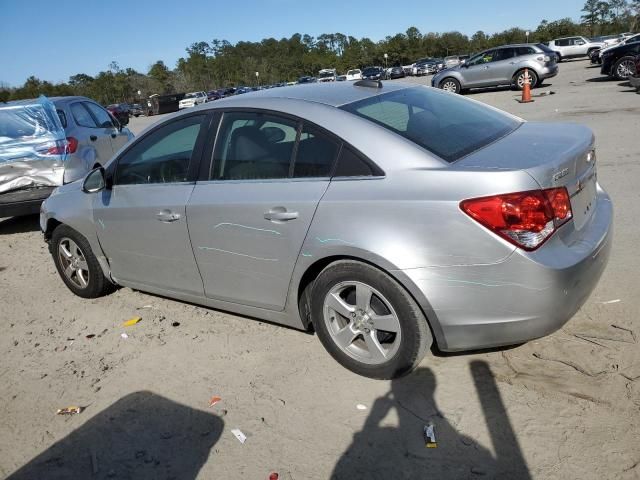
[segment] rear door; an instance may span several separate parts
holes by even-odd
[[[203,287],[191,246],[186,218],[186,205],[194,187],[196,173],[206,133],[207,114],[200,114],[181,117],[165,124],[148,134],[121,155],[113,167],[114,183],[112,188],[104,191],[96,197],[94,205],[94,220],[100,242],[108,258],[114,278],[128,285],[137,285],[202,296]]]
[[[338,143],[328,135],[295,119],[266,112],[252,111],[232,111],[223,114],[215,143],[212,165],[208,172],[202,173],[187,207],[187,216],[193,249],[204,283],[205,295],[209,298],[279,311],[284,309],[292,272],[319,201],[329,185],[331,172],[338,150]]]
[[[99,163],[103,164],[110,159],[113,153],[113,149],[111,143],[111,134],[113,131],[113,126],[109,117],[101,118],[104,122],[108,121],[108,125],[99,123],[99,118],[92,113],[89,107],[90,103],[86,101],[78,101],[70,104],[70,109],[77,128],[76,136],[80,147],[88,147],[93,149],[96,157],[92,159],[93,163]],[[86,165],[88,170],[94,165]]]

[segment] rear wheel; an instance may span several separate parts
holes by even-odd
[[[440,84],[440,88],[446,91],[453,93],[460,93],[461,91],[461,86],[459,81],[454,78],[450,77],[448,77],[443,80]]]
[[[516,89],[521,90],[524,88],[525,80],[525,70],[521,70],[514,76],[513,83]],[[530,81],[530,88],[535,88],[538,83],[538,77],[536,73],[529,68],[528,73]]]
[[[104,275],[97,259],[91,250],[89,243],[85,237],[66,225],[60,225],[53,232],[51,239],[51,251],[56,268],[63,281],[72,292],[83,298],[96,298],[110,293],[115,287]]]
[[[613,71],[615,78],[619,80],[624,80],[636,73],[636,68],[635,61],[634,57],[628,56],[623,57],[616,62],[614,66]]]
[[[424,316],[413,298],[393,279],[386,274],[367,264],[349,260],[334,263],[323,270],[314,282],[311,301],[311,315],[314,328],[327,351],[342,365],[353,372],[372,378],[387,379],[398,377],[409,373],[419,364],[432,340],[431,334]]]

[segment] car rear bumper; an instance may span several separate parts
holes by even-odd
[[[516,344],[547,335],[562,327],[584,303],[596,285],[607,264],[612,242],[612,227],[613,209],[608,195],[598,188],[597,206],[578,241],[567,245],[558,231],[539,251],[531,253],[517,250],[505,260],[497,264],[423,268],[403,270],[427,300],[427,317],[432,312],[431,322],[437,322],[433,329],[440,349],[446,351],[468,350]]]
[[[41,204],[51,193],[57,187],[43,187],[39,188],[33,188],[14,191],[0,194],[0,218],[35,214],[39,213]]]
[[[546,79],[554,77],[558,74],[559,70],[559,66],[556,64],[552,64],[554,65],[548,66],[543,68],[540,75],[541,79]]]

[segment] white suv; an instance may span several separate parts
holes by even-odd
[[[558,61],[561,61],[565,59],[582,57],[587,56],[593,51],[601,48],[605,46],[605,42],[594,42],[585,37],[579,36],[567,37],[553,40],[548,43],[549,48],[557,52],[559,57]]]
[[[206,103],[208,99],[207,93],[202,91],[200,92],[193,92],[187,93],[183,99],[179,101],[179,109],[191,107],[201,104]]]

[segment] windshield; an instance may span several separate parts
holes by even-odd
[[[425,87],[414,87],[371,97],[340,107],[344,110],[371,121],[409,140],[431,152],[448,162],[453,162],[466,155],[485,146],[515,130],[521,124],[518,120],[504,113],[456,95],[452,95],[442,91]]]
[[[555,51],[543,44],[536,44],[536,48],[537,47],[541,50],[546,53],[550,53],[555,54]]]
[[[196,97],[196,93],[187,93],[184,98],[194,98]]]
[[[353,75],[361,73],[361,71],[359,70],[349,70],[347,73],[347,75]]]
[[[335,73],[333,72],[320,72],[319,75],[320,78],[325,78],[334,77],[335,75]]]

